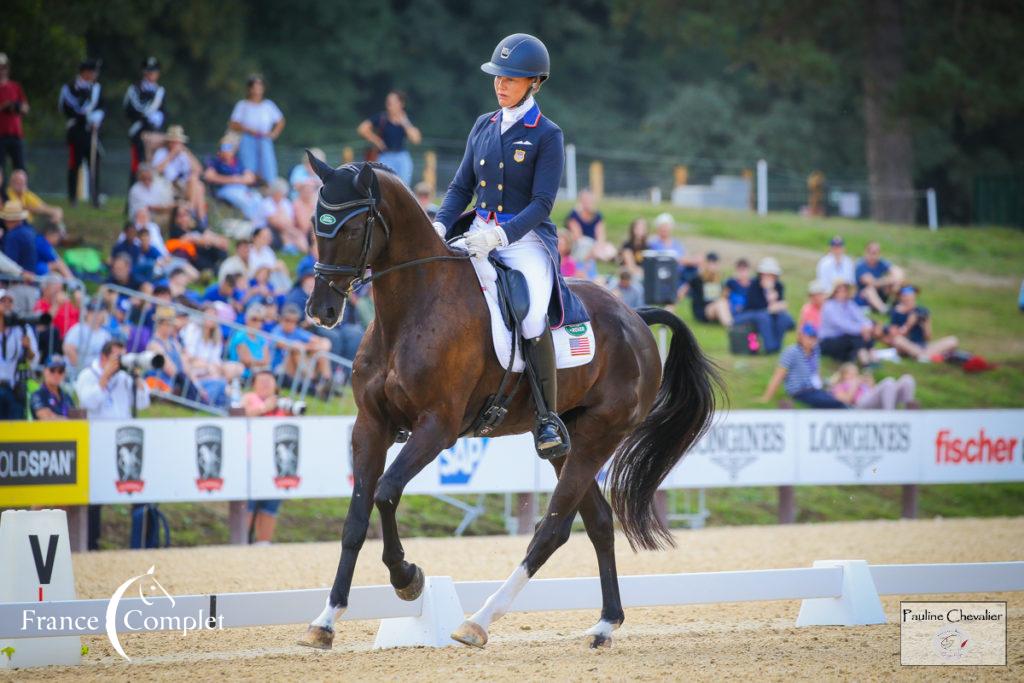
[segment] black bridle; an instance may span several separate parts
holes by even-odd
[[[319,192],[314,225],[315,235],[326,239],[334,239],[347,222],[362,214],[367,214],[364,225],[364,238],[358,265],[337,265],[316,261],[313,268],[315,278],[324,282],[345,301],[352,290],[393,271],[434,261],[468,260],[469,254],[433,256],[413,260],[367,275],[376,221],[383,227],[386,241],[390,239],[390,228],[379,209],[378,201],[371,190],[367,190],[367,197],[337,204],[326,202],[322,187]],[[349,276],[353,278],[344,293],[335,286],[335,279]]]

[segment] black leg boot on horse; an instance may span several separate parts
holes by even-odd
[[[524,347],[524,355],[537,413],[537,423],[534,431],[536,451],[541,458],[550,459],[562,457],[569,451],[571,445],[568,432],[557,412],[557,370],[554,346],[551,330],[546,328],[543,334],[536,338],[525,340]]]

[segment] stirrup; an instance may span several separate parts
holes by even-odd
[[[534,431],[535,447],[540,458],[549,460],[564,456],[570,450],[571,444],[567,429],[564,424],[556,413],[552,413],[542,418],[538,417],[538,421]],[[554,434],[544,435],[545,427],[554,430]]]

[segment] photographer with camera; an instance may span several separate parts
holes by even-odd
[[[124,354],[125,348],[124,343],[118,340],[109,340],[102,346],[99,357],[81,371],[75,383],[76,392],[81,406],[86,409],[88,419],[131,419],[135,410],[147,408],[150,403],[149,389],[139,374],[140,367],[137,359],[145,354]]]
[[[31,364],[38,356],[38,346],[31,322],[24,321],[13,313],[14,297],[7,289],[0,289],[0,420],[25,420],[26,396],[26,384]]]

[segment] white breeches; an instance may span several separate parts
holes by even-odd
[[[540,238],[531,232],[521,239],[505,247],[498,247],[496,251],[500,254],[502,260],[510,267],[521,272],[525,276],[530,296],[530,305],[528,313],[522,324],[522,333],[525,338],[530,339],[540,336],[548,324],[547,314],[554,283],[554,273],[552,261]],[[486,222],[477,215],[468,232],[470,233],[495,227],[495,222]]]

